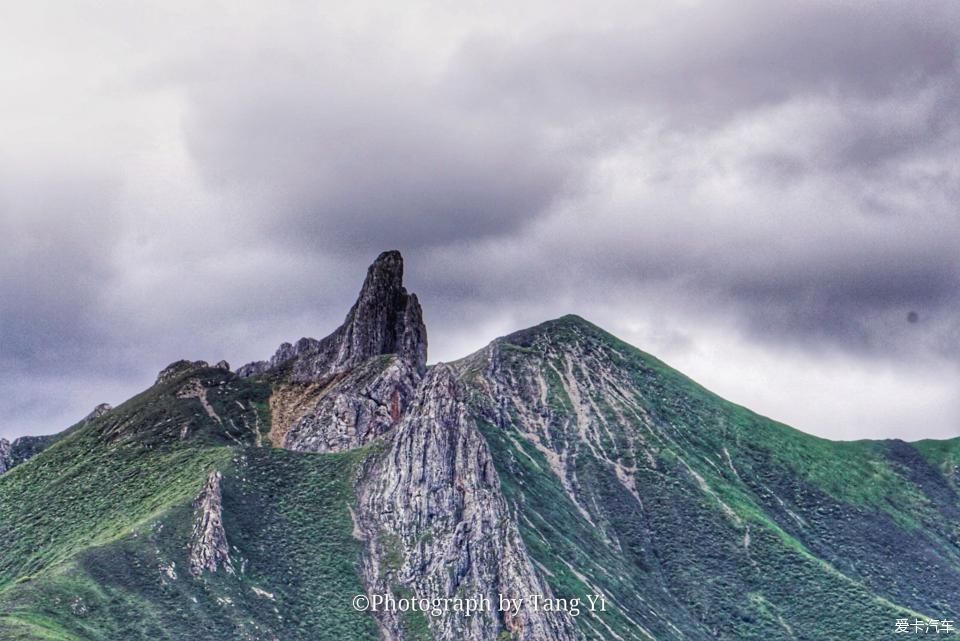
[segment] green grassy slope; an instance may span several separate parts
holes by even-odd
[[[191,369],[137,397],[98,420],[71,432],[54,446],[0,478],[0,638],[7,640],[117,641],[206,639],[268,640],[377,639],[373,618],[353,612],[348,597],[362,591],[358,573],[361,546],[351,536],[350,506],[357,465],[370,453],[366,449],[339,455],[311,455],[247,446],[258,439],[253,428],[269,430],[269,416],[262,412],[268,391],[257,380],[241,380],[219,369]],[[231,576],[221,571],[194,578],[188,574],[188,546],[195,517],[192,503],[212,468],[223,472],[224,522],[238,574]],[[177,393],[193,378],[202,379],[215,419],[197,398],[180,398]],[[189,437],[179,440],[186,424]]]
[[[960,441],[835,443],[803,434],[717,397],[657,360],[574,316],[516,333],[456,365],[471,392],[471,408],[491,448],[496,468],[529,552],[559,597],[605,594],[607,613],[579,616],[577,625],[589,640],[848,640],[892,638],[896,618],[960,618]],[[269,448],[271,380],[239,378],[225,370],[182,362],[164,381],[98,419],[72,428],[37,456],[0,477],[0,638],[4,641],[219,641],[374,641],[379,633],[372,617],[354,612],[349,599],[363,590],[359,575],[361,547],[351,534],[356,473],[377,450],[377,445],[339,454],[305,454]],[[220,571],[193,578],[187,571],[195,498],[213,469],[223,473],[223,518],[237,575]]]
[[[477,391],[477,409],[508,497],[514,502],[524,539],[559,594],[572,597],[600,590],[616,603],[604,619],[581,619],[580,626],[594,638],[657,639],[843,639],[888,638],[897,618],[919,616],[955,619],[960,612],[960,501],[956,492],[960,440],[937,443],[870,442],[836,443],[809,436],[724,401],[653,358],[576,317],[567,317],[502,339],[493,368],[483,355],[472,356],[460,364]],[[499,407],[490,407],[489,389],[497,389]]]

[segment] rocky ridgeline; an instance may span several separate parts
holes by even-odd
[[[349,578],[349,590],[396,597],[515,599],[539,595],[548,600],[603,594],[611,606],[604,616],[584,613],[574,620],[561,610],[492,608],[466,616],[453,610],[425,618],[383,609],[373,614],[382,640],[514,641],[863,638],[862,629],[889,631],[892,621],[934,606],[947,613],[960,600],[956,521],[960,447],[954,444],[833,443],[807,437],[717,398],[685,377],[580,318],[569,316],[503,337],[468,358],[426,369],[426,333],[417,297],[404,290],[402,257],[387,251],[371,266],[357,299],[341,327],[323,339],[282,345],[271,360],[246,365],[234,374],[226,363],[179,361],[161,371],[157,387],[115,410],[100,405],[81,424],[80,434],[103,440],[121,488],[130,479],[136,492],[148,463],[187,453],[201,457],[189,466],[190,489],[170,499],[169,508],[197,491],[189,532],[171,527],[170,552],[159,566],[163,586],[176,579],[173,555],[194,580],[179,585],[205,599],[216,588],[214,616],[194,598],[195,612],[182,620],[222,625],[225,639],[250,624],[249,639],[319,639],[316,626],[346,622],[307,614],[327,587],[345,598],[336,579]],[[45,503],[64,496],[60,485],[32,510],[7,511],[13,534],[0,540],[30,563],[39,556],[34,542],[56,539]],[[343,457],[319,457],[251,449],[265,467],[231,466],[209,473],[208,453],[233,454],[213,446],[272,446],[298,452],[359,451]],[[0,440],[0,473],[56,441],[59,436]],[[345,638],[373,638],[374,626],[367,614],[353,612],[359,634],[330,627]],[[73,515],[75,503],[101,509],[75,493],[60,501],[61,514]],[[852,612],[858,613],[857,629],[843,630],[831,624]],[[56,481],[64,466],[37,465],[32,469]],[[330,571],[319,585],[299,581],[314,570]],[[97,612],[76,600],[70,618]],[[19,472],[0,480],[0,488],[17,486]],[[241,596],[272,601],[267,611]],[[257,575],[271,580],[263,587],[249,585]],[[69,442],[46,453],[68,454]],[[254,530],[262,511],[273,516]]]
[[[407,593],[428,597],[451,597],[465,594],[486,596],[490,602],[536,594],[551,596],[550,588],[530,558],[504,496],[490,452],[468,404],[468,392],[454,368],[441,364],[426,372],[427,336],[418,299],[403,287],[403,258],[396,252],[383,252],[369,268],[357,300],[338,329],[322,340],[308,338],[281,346],[271,360],[243,365],[235,375],[241,378],[259,377],[270,382],[271,438],[273,446],[301,452],[337,452],[357,448],[380,438],[383,452],[370,460],[357,480],[356,534],[364,540],[363,581],[369,594]],[[467,618],[454,612],[428,619],[433,637],[466,641],[497,641],[507,635],[515,641],[566,641],[580,638],[569,618],[559,613],[524,610],[511,614],[492,609]],[[236,574],[223,521],[222,475],[213,470],[194,502],[195,518],[189,546],[189,574],[195,577],[215,571]],[[175,399],[201,404],[195,413],[226,429],[200,376],[209,366],[206,362],[181,360],[171,364],[158,374],[156,385],[169,387]],[[407,623],[397,613],[377,614],[384,637],[398,641],[407,639]],[[0,440],[0,466],[9,466],[13,445]],[[97,420],[113,409],[101,404],[84,421]],[[230,371],[223,361],[215,367]]]
[[[8,604],[36,601],[24,614],[78,630],[120,629],[143,612],[192,632],[165,631],[172,638],[314,639],[329,636],[397,641],[519,641],[882,638],[896,620],[919,613],[950,613],[960,601],[957,520],[960,485],[960,441],[910,444],[896,441],[836,444],[808,437],[720,399],[672,369],[578,317],[568,316],[511,334],[454,363],[426,368],[426,332],[417,298],[404,289],[402,257],[390,251],[376,259],[343,325],[324,339],[282,345],[272,359],[230,371],[229,364],[179,361],[161,371],[157,386],[115,410],[100,405],[78,426],[76,443],[64,442],[0,482],[0,525],[13,535],[0,537],[0,582],[12,587]],[[60,574],[35,565],[89,535],[94,541],[107,516],[132,527],[145,518],[139,507],[178,508],[168,516],[187,521],[148,541],[120,540],[103,546],[105,564],[72,565],[108,588],[98,608],[71,594],[58,618],[54,599],[33,597]],[[483,610],[467,617],[455,610],[421,618],[383,609],[371,615],[330,604],[360,592],[397,597],[515,599],[537,595],[569,599],[602,593],[610,608],[572,618],[560,609]],[[0,473],[56,441],[59,436],[0,440]],[[148,567],[146,583],[129,582],[134,612],[114,608],[128,593],[116,591],[115,568],[133,578]],[[28,504],[9,499],[32,474],[51,485]],[[0,638],[35,638],[5,631],[29,619],[13,609],[0,618]],[[270,446],[301,452],[354,452],[346,456],[314,456],[253,449],[239,454],[223,448]],[[62,464],[92,456],[103,472]],[[155,589],[176,580],[176,563],[188,568],[176,590]],[[112,499],[130,499],[137,509],[115,509]],[[175,493],[162,490],[174,475],[183,483]],[[194,495],[192,516],[178,509]],[[856,626],[836,626],[856,611]],[[144,545],[150,561],[129,553]]]
[[[92,421],[102,417],[109,413],[114,408],[108,403],[101,403],[94,408],[83,420],[84,423]]]
[[[415,294],[408,294],[403,285],[403,259],[398,251],[383,252],[370,267],[357,300],[338,329],[324,339],[301,338],[296,344],[284,343],[270,360],[247,364],[237,371],[240,376],[251,376],[285,368],[289,368],[289,379],[302,382],[319,381],[349,370],[378,355],[395,354],[421,376],[426,372],[427,336],[420,305]]]
[[[23,463],[39,453],[60,439],[64,433],[54,435],[34,436],[26,436],[18,438],[11,442],[0,437],[0,475]],[[109,403],[102,403],[80,421],[79,425],[87,424],[109,413],[113,408]]]
[[[248,364],[238,370],[239,377],[269,376],[273,381],[271,439],[274,445],[297,451],[330,452],[349,450],[381,437],[387,450],[369,465],[358,481],[358,529],[366,548],[362,574],[369,593],[394,593],[398,590],[429,597],[449,597],[459,594],[484,595],[495,603],[500,595],[512,598],[533,594],[550,595],[550,590],[529,557],[503,495],[489,449],[468,409],[465,389],[452,368],[440,364],[426,374],[427,338],[418,299],[403,288],[403,263],[399,252],[384,252],[369,269],[358,298],[340,328],[322,340],[306,338],[282,345],[271,360]],[[513,615],[493,611],[467,618],[452,614],[429,620],[435,638],[457,638],[467,641],[494,641],[506,634],[517,641],[560,641],[579,638],[569,619],[559,613],[522,611]],[[395,612],[378,615],[386,639],[405,640],[404,621]]]
[[[270,360],[241,366],[235,377],[259,377],[270,382],[271,438],[273,446],[301,452],[341,452],[381,439],[383,451],[371,459],[357,478],[356,534],[365,542],[361,577],[369,594],[409,593],[424,598],[485,595],[490,602],[536,594],[551,597],[551,589],[529,556],[503,492],[487,443],[480,431],[468,395],[480,394],[482,406],[493,407],[496,401],[486,395],[498,381],[468,391],[454,367],[440,364],[427,372],[427,336],[418,299],[403,287],[403,260],[398,252],[385,252],[371,265],[357,299],[340,328],[322,340],[303,338],[295,344],[284,343]],[[570,619],[563,613],[525,609],[512,613],[492,609],[467,618],[453,611],[427,621],[435,638],[468,641],[497,641],[507,635],[515,641],[566,641],[580,638]],[[223,521],[222,475],[214,470],[194,502],[195,520],[189,546],[189,573],[196,578],[210,572],[236,573]],[[228,421],[217,413],[201,373],[210,367],[206,362],[181,360],[171,364],[158,374],[156,385],[168,387],[178,401],[199,403],[194,416],[226,431]],[[406,640],[408,623],[397,613],[383,612],[376,614],[385,639]],[[0,472],[9,467],[15,445],[0,440]],[[100,405],[84,420],[89,423],[111,412],[109,405]],[[222,362],[215,367],[228,373],[221,383],[229,388],[229,364]],[[488,361],[482,365],[489,372],[496,368]]]
[[[676,444],[669,430],[649,415],[646,408],[653,404],[630,377],[622,353],[596,336],[584,320],[570,315],[527,331],[519,341],[527,351],[519,352],[503,338],[461,362],[460,367],[477,372],[471,382],[482,394],[486,420],[506,430],[515,430],[543,455],[581,515],[592,523],[597,517],[597,507],[581,497],[575,462],[584,453],[611,467],[621,485],[639,501],[635,477],[638,453],[643,454],[643,464],[656,468],[657,452]],[[570,406],[553,402],[554,398],[569,399]],[[641,429],[623,429],[634,425]]]
[[[324,339],[302,338],[296,344],[284,343],[270,360],[246,364],[236,372],[242,377],[268,375],[276,379],[271,405],[273,422],[270,438],[274,445],[298,451],[334,452],[363,445],[395,426],[404,412],[426,370],[427,336],[420,305],[415,294],[408,293],[403,284],[403,260],[399,252],[389,251],[380,255],[370,267],[357,299],[340,327]]]
[[[205,369],[210,367],[208,362],[201,360],[195,361],[183,360],[179,360],[172,363],[159,372],[155,384],[160,385],[167,383],[175,379],[188,372],[200,369]],[[226,371],[230,371],[230,366],[227,361],[222,360],[213,367]]]

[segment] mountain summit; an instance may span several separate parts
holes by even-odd
[[[426,366],[426,332],[418,299],[404,289],[402,257],[387,251],[375,260],[343,324],[327,337],[283,344],[272,358],[231,371],[228,365],[182,360],[164,369],[154,386],[115,408],[103,407],[64,433],[10,446],[0,441],[0,493],[0,639],[15,641],[224,641],[533,641],[850,640],[892,638],[898,620],[954,621],[960,608],[960,441],[834,443],[807,435],[726,402],[662,362],[574,315],[507,335],[456,362]],[[467,614],[451,605],[433,610],[357,608],[357,596],[485,600],[495,607]],[[526,606],[498,609],[501,599]]]
[[[342,325],[323,340],[303,338],[294,345],[284,343],[269,362],[263,361],[246,365],[237,372],[242,376],[250,376],[291,365],[296,380],[319,380],[355,367],[373,357],[388,354],[396,354],[421,376],[425,373],[427,354],[427,336],[420,305],[415,294],[408,294],[403,285],[403,259],[398,251],[388,251],[381,254],[370,267],[358,297]]]

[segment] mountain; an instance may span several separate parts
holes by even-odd
[[[12,443],[0,437],[0,474],[1,474],[33,457],[58,439],[60,435],[47,435],[45,436],[26,436],[15,439]]]
[[[391,251],[375,260],[344,323],[325,339],[283,344],[272,358],[231,371],[229,365],[182,360],[162,370],[154,386],[115,408],[106,408],[31,450],[32,457],[4,455],[10,469],[0,476],[0,639],[13,641],[260,640],[516,641],[631,640],[849,640],[894,638],[897,619],[960,619],[960,440],[831,442],[802,433],[721,399],[656,359],[573,315],[503,337],[459,361],[426,367],[427,334],[418,300],[403,287],[403,258]],[[355,596],[486,598],[491,606],[468,614],[449,601],[436,611],[361,611],[352,606]],[[499,598],[525,600],[501,612]]]

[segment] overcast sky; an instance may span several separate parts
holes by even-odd
[[[181,357],[239,364],[269,356],[280,342],[330,333],[350,307],[368,264],[382,249],[400,248],[406,258],[408,287],[420,295],[428,325],[431,361],[453,360],[505,333],[569,312],[578,313],[683,371],[725,397],[809,432],[834,438],[898,437],[907,439],[960,436],[960,2],[940,2],[662,2],[358,2],[152,2],[0,1],[0,387],[4,406],[0,436],[58,432],[104,401],[116,404],[151,384],[160,368]]]

